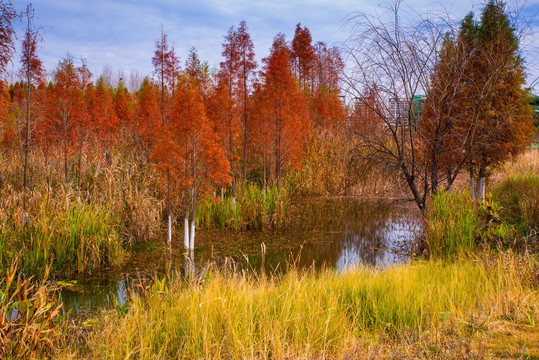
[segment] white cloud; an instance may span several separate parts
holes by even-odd
[[[121,69],[137,69],[144,73],[150,73],[155,40],[159,37],[161,25],[169,36],[169,40],[174,43],[179,56],[184,59],[189,49],[194,46],[203,60],[208,60],[211,66],[216,65],[221,61],[223,37],[231,26],[237,26],[241,20],[246,20],[255,48],[258,60],[266,56],[274,36],[283,31],[291,41],[297,22],[310,28],[314,41],[323,41],[332,47],[346,40],[350,29],[344,26],[344,20],[354,11],[381,13],[386,2],[362,0],[271,0],[202,0],[198,1],[174,0],[94,0],[90,2],[82,0],[39,0],[34,3],[37,17],[35,24],[43,28],[45,41],[40,54],[50,72],[68,50],[75,58],[85,57],[94,73],[99,73],[106,63]],[[471,10],[479,14],[479,5],[472,6],[468,0],[457,0],[435,4],[428,0],[413,0],[402,4],[412,12],[423,13],[444,8],[460,19]],[[539,9],[539,1],[527,3],[527,14]],[[538,34],[539,25],[536,21],[534,28]],[[537,34],[530,41],[537,44]]]

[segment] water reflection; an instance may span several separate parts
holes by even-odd
[[[133,254],[131,258],[121,269],[105,272],[96,277],[76,279],[77,283],[61,292],[64,307],[76,314],[89,310],[108,308],[123,304],[129,295],[129,290],[142,281],[165,275],[192,278],[201,274],[209,265],[249,271],[262,271],[268,274],[281,274],[291,267],[320,269],[324,267],[335,268],[341,271],[347,267],[362,264],[381,268],[406,260],[408,255],[399,251],[415,239],[421,230],[420,222],[410,209],[386,205],[376,202],[345,199],[311,201],[296,205],[292,212],[290,226],[284,231],[243,233],[239,234],[223,232],[198,232],[200,246],[195,253],[176,249]]]

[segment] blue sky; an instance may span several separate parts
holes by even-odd
[[[105,64],[128,73],[135,69],[146,75],[152,71],[151,59],[153,55],[155,40],[159,37],[161,26],[174,44],[183,64],[189,49],[195,46],[200,57],[216,67],[221,59],[223,37],[231,26],[237,26],[242,19],[246,21],[255,46],[256,55],[258,60],[266,56],[274,36],[281,31],[291,40],[297,23],[307,26],[311,31],[314,41],[323,41],[332,46],[339,46],[349,35],[350,29],[345,26],[345,19],[353,12],[381,12],[380,1],[356,0],[270,0],[202,0],[198,1],[168,0],[36,0],[33,4],[36,14],[35,25],[42,28],[44,41],[40,50],[40,56],[49,72],[53,71],[60,59],[69,51],[76,59],[86,58],[89,66],[94,74],[100,74]],[[450,0],[443,3],[444,7],[459,19],[469,11],[480,12],[480,3],[473,4],[467,0]],[[403,3],[419,13],[441,9],[441,4],[423,0],[410,0]],[[539,75],[539,46],[535,45],[527,59],[535,78]],[[539,0],[531,0],[526,5],[526,16],[532,16],[539,11]],[[539,45],[539,16],[532,25],[535,29],[534,43]],[[15,0],[15,5],[20,11],[26,4],[19,0]]]

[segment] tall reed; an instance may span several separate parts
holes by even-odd
[[[0,267],[5,269],[14,258],[18,258],[20,270],[28,274],[40,274],[49,265],[53,274],[66,275],[76,272],[87,273],[97,270],[101,266],[114,265],[118,263],[122,256],[121,242],[118,231],[118,220],[107,206],[93,202],[89,204],[75,201],[68,195],[62,201],[37,192],[21,195],[30,197],[27,201],[27,211],[22,210],[19,194],[3,191],[4,203],[0,214],[3,220],[0,224],[0,246],[1,252]]]
[[[307,152],[300,171],[301,181],[297,191],[302,195],[310,196],[347,195],[373,195],[398,196],[405,194],[399,181],[395,181],[393,170],[381,165],[380,161],[369,161],[358,149],[357,139],[350,137],[349,133],[338,131],[334,132],[323,132],[311,134],[308,143]]]
[[[245,182],[237,185],[235,199],[230,193],[223,197],[212,197],[202,202],[198,209],[196,219],[198,225],[207,228],[230,228],[235,230],[256,229],[262,229],[285,226],[290,206],[291,198],[290,191],[286,183],[280,189],[274,184],[267,187],[263,187],[251,182]]]
[[[425,220],[425,241],[430,255],[437,258],[444,258],[466,253],[475,249],[476,241],[481,220],[475,204],[468,195],[461,193],[452,193],[442,192],[435,195],[431,198]]]

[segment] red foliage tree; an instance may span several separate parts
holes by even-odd
[[[295,73],[299,81],[301,86],[307,90],[306,86],[309,79],[311,79],[312,72],[315,64],[316,57],[315,50],[312,44],[312,37],[310,31],[306,26],[302,28],[300,22],[296,26],[295,34],[292,41],[291,52],[292,61]]]
[[[316,43],[316,52],[312,72],[312,86],[314,94],[311,104],[310,111],[310,117],[312,126],[319,129],[331,128],[344,121],[344,108],[340,96],[340,90],[339,83],[340,75],[344,67],[344,63],[337,48],[330,48],[329,50],[323,42]]]
[[[160,142],[154,152],[153,156],[162,172],[167,175],[167,179],[169,191],[179,191],[179,186],[183,186],[185,213],[185,246],[192,249],[194,245],[194,233],[195,227],[194,218],[198,199],[205,191],[213,188],[213,186],[229,182],[229,166],[219,139],[205,113],[201,92],[195,80],[188,75],[184,75],[180,79],[176,88],[170,122],[166,127]],[[191,235],[189,238],[189,220],[191,218]]]
[[[3,74],[7,65],[11,60],[12,55],[15,50],[14,38],[15,38],[14,22],[17,17],[17,13],[12,5],[11,1],[0,1],[0,75],[4,75]]]
[[[131,122],[132,117],[132,113],[130,103],[130,96],[128,91],[125,87],[121,81],[116,90],[114,98],[114,105],[116,116],[118,120],[118,125],[122,128],[128,126]],[[111,129],[114,131],[115,129]]]
[[[108,90],[102,77],[97,80],[90,107],[93,127],[94,131],[94,137],[96,145],[100,145],[107,149],[113,141],[116,136],[119,122],[113,97]]]
[[[240,108],[242,109],[243,129],[243,133],[244,137],[243,142],[243,179],[246,180],[247,166],[247,149],[249,128],[248,124],[248,120],[249,84],[250,79],[257,65],[255,59],[254,47],[245,21],[241,21],[239,27],[235,33],[234,42],[235,51],[237,51],[237,65],[235,65],[237,77],[237,96]]]
[[[235,99],[230,92],[229,77],[220,72],[217,77],[216,81],[208,97],[206,108],[206,112],[208,117],[212,123],[215,131],[219,137],[229,163],[230,170],[230,174],[232,181],[232,191],[235,196],[235,179],[234,166],[237,150],[235,144],[239,144],[240,128]]]
[[[55,87],[49,91],[49,104],[46,125],[46,130],[42,133],[46,134],[48,142],[54,147],[59,148],[64,165],[64,174],[66,183],[69,183],[69,161],[72,155],[81,114],[82,99],[77,71],[72,56],[68,53],[65,58],[60,61],[54,75]]]
[[[145,78],[137,94],[137,98],[134,109],[134,129],[135,135],[141,145],[146,157],[147,162],[149,162],[149,158],[157,138],[160,121],[160,116],[156,90],[147,77]]]
[[[180,70],[179,67],[179,61],[175,53],[174,47],[170,48],[168,42],[168,36],[161,28],[161,34],[160,39],[156,41],[154,56],[152,59],[152,63],[154,67],[154,75],[160,91],[161,126],[164,128],[168,115],[168,107],[171,93],[174,89],[175,82]]]
[[[289,52],[284,35],[280,34],[275,37],[269,56],[263,60],[265,65],[262,73],[263,79],[263,101],[265,105],[262,111],[268,115],[263,115],[262,122],[269,122],[266,126],[274,155],[274,177],[279,187],[284,172],[297,166],[303,157],[307,128],[307,121],[306,101],[303,94],[298,88],[293,77]]]
[[[234,95],[235,85],[235,80],[238,69],[239,56],[236,38],[236,32],[232,26],[225,37],[225,42],[222,44],[224,61],[220,63],[220,70],[217,82],[212,99],[213,102],[210,108],[210,117],[220,125],[220,129],[219,133],[222,134],[228,160],[230,165],[232,180],[232,188],[233,196],[235,196],[236,177],[235,170],[235,152],[237,132],[239,129],[239,123],[237,101]]]

